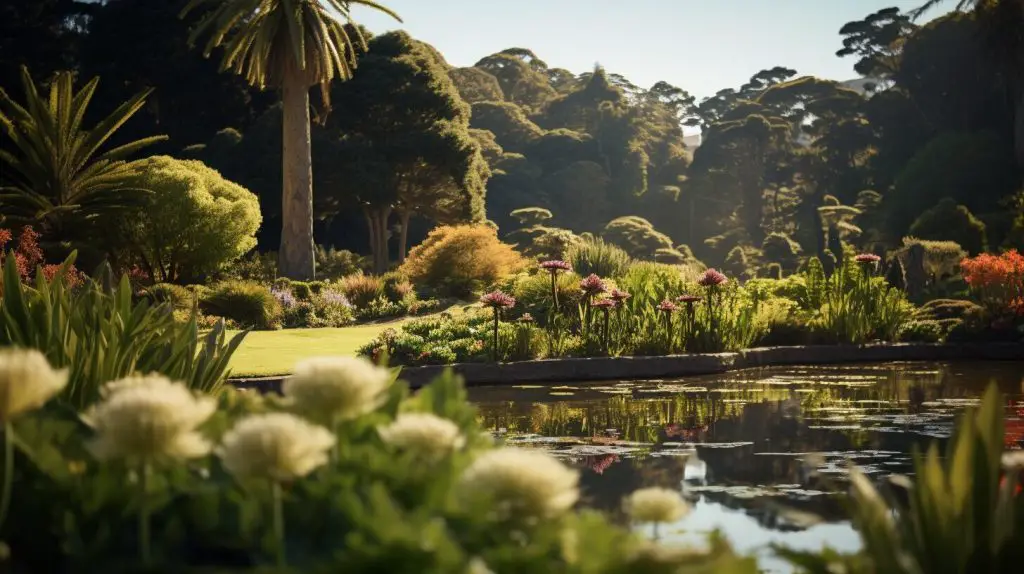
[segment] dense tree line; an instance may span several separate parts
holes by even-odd
[[[858,89],[779,66],[756,73],[746,83],[698,101],[683,88],[662,81],[645,89],[601,66],[581,74],[550,66],[528,48],[518,46],[484,57],[471,67],[451,67],[433,47],[399,32],[371,37],[350,82],[331,82],[310,104],[316,242],[370,252],[381,270],[436,224],[491,219],[504,237],[601,235],[641,256],[673,260],[695,256],[713,265],[741,259],[753,267],[790,263],[794,255],[821,253],[844,242],[881,252],[899,246],[906,235],[957,241],[971,252],[1024,244],[1020,188],[1024,141],[1024,88],[1020,39],[1024,23],[1020,1],[959,2],[954,11],[927,22],[895,9],[884,9],[843,26],[836,38],[837,57],[850,58],[865,80]],[[47,81],[57,70],[74,70],[80,78],[102,77],[90,114],[102,117],[143,88],[154,88],[145,105],[116,136],[125,141],[166,133],[151,151],[203,161],[259,196],[265,222],[259,235],[261,250],[277,249],[281,224],[281,107],[275,94],[258,90],[188,46],[195,23],[178,17],[187,0],[79,2],[71,0],[13,0],[0,9],[0,87],[15,93],[18,66],[26,64],[36,80]],[[683,127],[700,128],[702,145],[687,149]],[[513,214],[532,207],[550,215],[529,223]]]

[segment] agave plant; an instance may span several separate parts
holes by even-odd
[[[72,72],[59,72],[50,86],[48,94],[40,93],[26,67],[21,68],[24,96],[23,104],[16,103],[4,90],[0,88],[0,128],[11,143],[11,151],[0,151],[0,162],[3,166],[5,185],[0,188],[0,203],[3,215],[15,222],[37,226],[49,240],[64,239],[62,233],[84,232],[81,224],[109,211],[134,205],[145,198],[146,191],[125,187],[124,178],[133,167],[126,159],[140,149],[163,140],[166,136],[153,136],[101,151],[117,130],[142,107],[151,90],[145,90],[122,104],[108,116],[90,129],[84,125],[84,118],[99,81],[96,77],[75,92]]]

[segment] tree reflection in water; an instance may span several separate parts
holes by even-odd
[[[696,531],[722,526],[730,538],[747,536],[750,532],[728,532],[728,524],[717,519],[738,509],[750,516],[769,538],[772,532],[804,531],[819,522],[842,523],[845,519],[842,504],[847,461],[855,463],[876,478],[909,471],[911,447],[947,437],[957,413],[980,396],[989,382],[995,380],[1007,397],[1006,445],[1015,448],[1024,444],[1024,410],[1021,363],[896,363],[892,364],[774,368],[679,380],[584,384],[556,387],[498,387],[470,389],[470,398],[479,406],[481,423],[509,443],[549,450],[582,468],[583,503],[619,514],[622,496],[645,485],[677,488],[706,511],[696,512],[677,526]]]

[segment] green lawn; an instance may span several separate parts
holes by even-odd
[[[250,332],[232,358],[230,366],[232,377],[255,377],[289,375],[298,361],[310,357],[336,355],[354,355],[358,348],[370,341],[385,329],[392,328],[397,329],[412,318],[406,318],[341,328],[295,329]],[[467,309],[478,305],[460,302],[443,310],[457,316]],[[232,331],[229,336],[236,334]]]
[[[388,328],[398,328],[406,319],[389,322],[338,328],[304,329],[292,329],[273,331],[255,331],[249,333],[231,360],[231,377],[272,376],[290,374],[295,364],[305,358],[329,355],[354,355],[357,349]]]

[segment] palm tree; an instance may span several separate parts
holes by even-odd
[[[88,232],[88,225],[98,217],[139,203],[149,191],[125,187],[125,177],[134,167],[125,159],[142,148],[167,138],[162,136],[149,137],[118,146],[101,153],[100,149],[127,120],[141,108],[151,90],[145,90],[119,106],[115,111],[89,130],[83,124],[83,118],[100,79],[94,78],[75,93],[72,72],[57,72],[47,94],[41,94],[24,65],[20,74],[25,94],[23,105],[16,102],[0,88],[0,128],[10,141],[10,148],[0,151],[0,165],[5,181],[0,190],[0,217],[12,222],[37,226],[48,241],[82,239]]]
[[[970,11],[976,16],[982,39],[1004,72],[1009,96],[1013,99],[1015,152],[1019,166],[1024,170],[1024,0],[956,0],[953,9],[957,11]],[[909,13],[912,18],[918,18],[924,13],[938,6],[949,2],[949,0],[927,0],[924,4]]]
[[[350,6],[359,4],[381,11],[400,21],[396,13],[371,0],[190,0],[182,12],[182,18],[201,6],[208,9],[191,33],[190,43],[206,36],[204,55],[208,58],[214,48],[223,47],[222,69],[242,75],[254,87],[264,89],[269,86],[280,88],[283,107],[283,164],[282,235],[279,256],[279,270],[283,276],[295,279],[311,279],[315,273],[313,234],[311,138],[309,103],[309,87],[320,83],[325,103],[329,103],[328,83],[336,77],[345,80],[350,79],[356,64],[356,48],[366,49],[366,40],[352,21]]]

